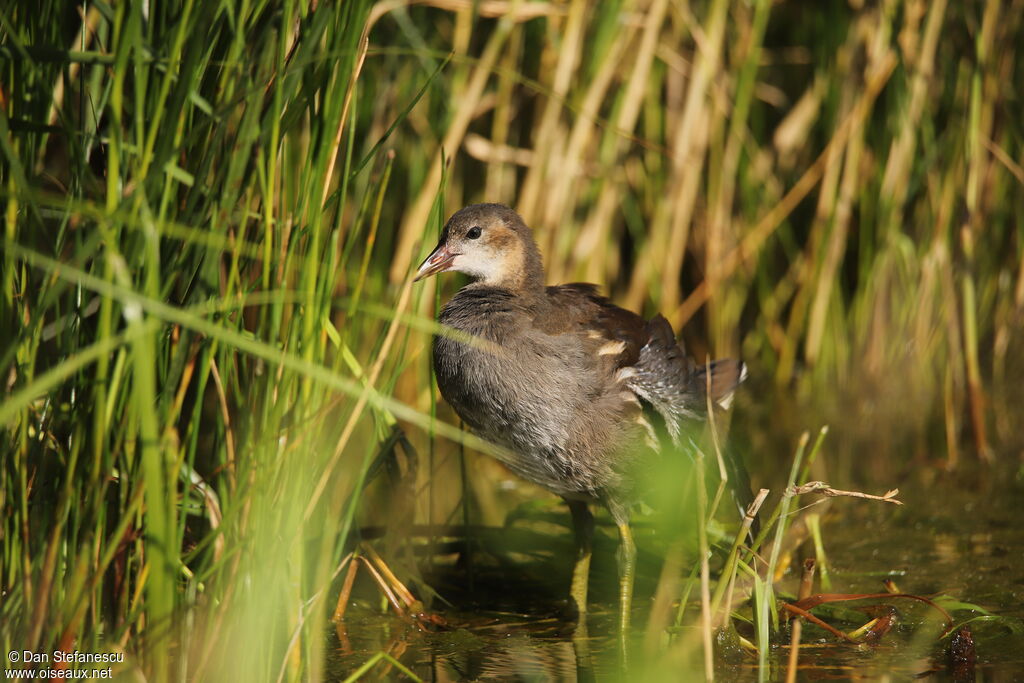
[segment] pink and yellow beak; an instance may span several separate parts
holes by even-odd
[[[437,246],[433,252],[420,264],[413,282],[415,282],[440,272],[444,272],[450,269],[453,261],[458,254],[450,251],[446,243],[442,241]]]

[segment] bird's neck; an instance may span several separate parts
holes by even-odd
[[[537,245],[530,239],[524,246],[524,260],[520,285],[521,293],[539,296],[545,292],[545,279],[541,255]]]
[[[522,243],[519,258],[507,261],[504,268],[497,268],[478,280],[479,284],[487,287],[505,290],[519,297],[527,299],[542,299],[545,291],[544,280],[544,274],[540,252],[533,240]]]

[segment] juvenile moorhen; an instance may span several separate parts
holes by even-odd
[[[746,372],[742,362],[720,359],[707,366],[694,363],[685,354],[666,319],[659,315],[648,321],[598,295],[595,285],[578,283],[545,287],[541,256],[530,229],[513,209],[497,204],[475,204],[458,211],[448,221],[434,250],[419,267],[415,280],[446,271],[461,271],[475,280],[453,295],[438,317],[441,323],[486,341],[475,345],[442,334],[434,338],[433,360],[440,393],[476,434],[505,448],[505,463],[513,472],[565,498],[571,512],[579,546],[570,589],[582,621],[585,615],[593,520],[587,504],[594,501],[607,507],[620,533],[620,625],[622,634],[628,633],[635,550],[629,523],[629,506],[637,500],[635,465],[658,450],[656,433],[645,414],[659,417],[672,441],[678,441],[689,423],[706,419],[708,390],[712,401],[726,409]]]

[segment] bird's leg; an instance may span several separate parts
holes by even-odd
[[[628,520],[617,520],[617,525],[620,537],[619,562],[620,578],[620,637],[623,651],[625,651],[629,633],[632,595],[635,570],[636,549],[631,530]]]
[[[584,623],[587,611],[587,600],[590,562],[592,553],[592,539],[594,527],[594,520],[586,502],[575,500],[567,500],[572,517],[577,547],[577,553],[574,565],[571,586],[571,596],[576,605],[579,623]]]

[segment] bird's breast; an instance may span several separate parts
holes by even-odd
[[[481,316],[471,321],[442,317],[440,321],[467,336],[461,337],[440,335],[435,338],[433,356],[436,378],[443,397],[473,430],[494,441],[518,450],[557,450],[566,439],[566,425],[572,421],[568,413],[552,418],[548,398],[538,385],[558,381],[557,377],[543,377],[538,367],[538,351],[525,341],[506,321],[485,319]]]
[[[570,334],[548,334],[532,325],[529,317],[513,309],[470,307],[457,296],[443,311],[439,321],[456,332],[435,337],[433,355],[436,379],[443,397],[473,431],[517,454],[514,461],[505,463],[520,475],[558,493],[595,490],[609,483],[616,465],[613,455],[632,427],[626,415],[629,407],[622,397],[624,387],[604,370],[602,358],[589,353],[581,338]]]

